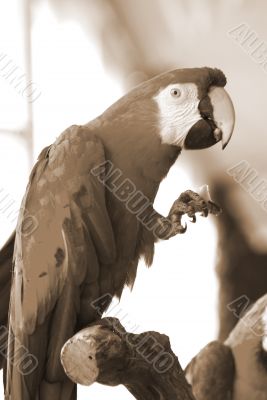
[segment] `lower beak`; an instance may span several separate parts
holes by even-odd
[[[235,121],[235,113],[233,104],[230,97],[223,87],[211,86],[208,95],[210,99],[211,104],[213,108],[213,120],[216,125],[218,129],[217,132],[218,136],[221,136],[222,148],[224,149],[230,140],[233,132]]]

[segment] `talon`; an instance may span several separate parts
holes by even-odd
[[[206,217],[207,217],[209,213],[208,206],[206,209],[205,207],[202,211],[201,216]]]
[[[196,214],[195,216],[196,211],[192,205],[191,206],[190,204],[189,209],[187,213],[187,216],[190,218],[190,222],[193,223],[197,222],[196,221]]]
[[[184,228],[183,226],[180,232],[182,234],[186,232],[187,230],[187,223],[185,222]]]
[[[174,224],[173,231],[173,236],[177,234],[182,234],[186,232],[187,230],[187,223],[185,223],[184,226],[182,225],[181,224],[176,226]]]
[[[192,223],[196,223],[196,217],[194,214],[192,217],[191,215],[191,219],[190,222]]]
[[[173,204],[170,210],[168,218],[172,225],[171,232],[166,236],[171,237],[177,234],[181,234],[186,232],[187,228],[187,223],[184,227],[181,223],[181,219],[183,215],[187,215],[189,218],[191,223],[196,223],[197,220],[196,213],[200,213],[201,217],[206,217],[210,214],[219,215],[221,211],[220,207],[211,201],[203,199],[198,193],[189,190],[182,193],[179,197]],[[206,190],[207,193],[207,187]]]
[[[161,238],[167,240],[174,236],[178,234],[182,234],[186,232],[187,230],[187,224],[185,223],[184,227],[181,223],[177,222],[172,224],[172,227],[170,231],[165,233]]]

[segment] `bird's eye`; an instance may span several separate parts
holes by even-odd
[[[177,88],[173,88],[172,90],[171,88],[171,93],[172,97],[177,98],[179,98],[181,95],[181,90]]]

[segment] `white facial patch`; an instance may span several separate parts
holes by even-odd
[[[158,105],[159,111],[160,134],[163,143],[174,145],[182,146],[185,139],[190,129],[201,117],[198,108],[199,103],[197,86],[193,83],[178,83],[176,84],[171,84],[159,92],[154,98]]]

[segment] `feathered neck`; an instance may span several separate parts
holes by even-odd
[[[134,107],[127,108],[127,112],[121,113],[117,110],[108,109],[103,115],[99,117],[86,126],[93,127],[94,131],[100,138],[104,146],[106,160],[111,161],[114,166],[122,171],[123,177],[131,180],[136,186],[137,190],[141,190],[152,201],[156,194],[159,185],[162,180],[167,174],[170,168],[176,160],[181,151],[179,147],[173,145],[163,144],[158,131],[159,127],[156,108],[139,103]]]

